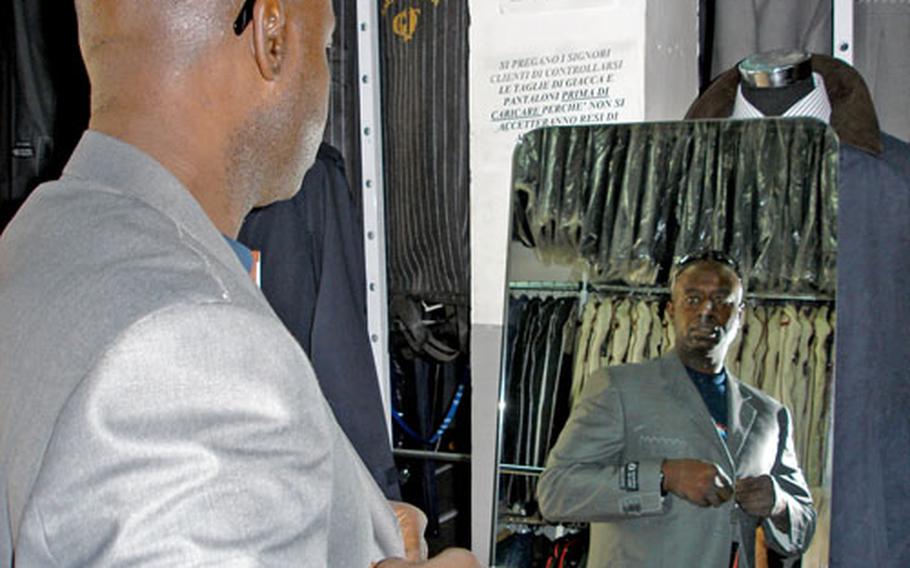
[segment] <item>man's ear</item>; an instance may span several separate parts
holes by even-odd
[[[665,309],[667,315],[672,319],[674,316],[674,307],[673,303],[672,298],[667,302]]]
[[[287,35],[286,30],[286,6],[284,0],[259,0],[254,5],[252,22],[255,54],[257,65],[263,78],[268,81],[272,81],[280,75],[286,52]]]

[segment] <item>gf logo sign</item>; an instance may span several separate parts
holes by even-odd
[[[413,7],[410,7],[400,12],[393,17],[392,26],[393,33],[402,39],[406,43],[411,41],[416,31],[421,10]]]

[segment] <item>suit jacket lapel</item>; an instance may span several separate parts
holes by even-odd
[[[89,180],[117,190],[110,190],[137,200],[155,209],[175,223],[177,230],[188,235],[205,249],[207,261],[214,258],[230,271],[243,277],[234,281],[259,298],[264,305],[269,305],[245,270],[234,252],[195,198],[170,171],[152,157],[130,144],[96,131],[86,130],[63,171],[67,174]]]
[[[739,457],[756,417],[757,412],[751,402],[752,395],[747,391],[742,389],[738,379],[728,372],[728,415],[730,419],[728,439],[728,445],[737,464]]]
[[[722,456],[726,457],[728,473],[732,475],[735,463],[728,448],[728,444],[721,438],[710,414],[701,396],[675,352],[671,352],[661,359],[660,373],[673,400],[680,405],[682,413],[692,422],[695,429],[714,445]]]

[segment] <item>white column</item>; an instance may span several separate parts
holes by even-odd
[[[379,34],[377,1],[372,0],[357,0],[358,36],[357,41],[360,112],[360,132],[365,256],[367,291],[368,328],[379,384],[389,438],[391,445],[391,432],[388,330],[388,299],[386,268],[386,257],[382,146],[382,126],[379,65]]]
[[[833,0],[833,46],[832,50],[833,56],[851,65],[853,64],[854,56],[854,47],[853,43],[854,35],[853,31],[854,27],[854,20],[853,16],[854,10],[853,0]]]

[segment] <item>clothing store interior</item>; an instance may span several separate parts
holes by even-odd
[[[332,0],[335,15],[327,125],[315,161],[294,198],[251,211],[236,239],[254,253],[255,279],[264,297],[306,354],[336,420],[386,498],[413,504],[426,514],[429,554],[456,546],[471,549],[482,565],[502,567],[665,566],[809,567],[910,565],[910,302],[903,300],[910,278],[910,0]],[[78,45],[76,13],[70,1],[11,0],[2,7],[1,231],[40,184],[59,177],[88,124],[90,88]],[[718,337],[713,368],[689,366],[679,320],[695,300],[688,283],[708,273],[734,282],[726,294],[703,300],[710,310],[729,309],[708,335]],[[695,462],[711,470],[704,503],[685,493],[670,466]],[[761,483],[768,509],[749,503],[750,482]]]

